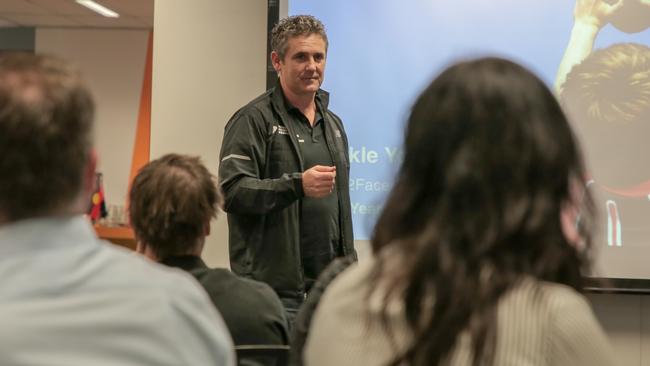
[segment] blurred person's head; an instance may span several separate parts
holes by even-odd
[[[168,154],[145,165],[138,173],[131,186],[129,212],[131,225],[145,255],[155,260],[163,260],[171,256],[200,255],[206,237],[209,233],[211,219],[216,217],[221,200],[221,196],[216,186],[214,177],[197,157],[175,154]]]
[[[87,208],[94,182],[96,159],[92,142],[94,110],[93,100],[77,69],[56,57],[21,53],[9,53],[0,56],[0,178],[0,223],[42,216],[51,216],[83,213]]]
[[[582,197],[581,185],[584,173],[580,150],[570,127],[556,99],[543,82],[526,69],[512,62],[495,58],[486,58],[456,64],[442,72],[422,93],[413,106],[407,125],[404,145],[405,155],[394,186],[377,224],[372,240],[372,248],[380,263],[374,278],[388,279],[388,299],[395,297],[403,302],[408,323],[414,331],[415,341],[403,356],[406,363],[414,365],[437,364],[448,355],[463,330],[469,329],[476,358],[489,360],[494,349],[495,307],[500,297],[525,276],[581,288],[581,270],[588,270],[588,251],[593,210],[589,193]],[[580,232],[576,226],[577,205],[582,207]],[[400,265],[385,269],[397,257]]]
[[[605,185],[624,186],[633,185],[650,179],[650,171],[644,151],[650,131],[650,48],[644,45],[628,43],[614,45],[607,48],[594,51],[581,63],[573,67],[568,75],[560,96],[562,103],[584,144],[593,174],[597,181]]]

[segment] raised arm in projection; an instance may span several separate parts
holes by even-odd
[[[596,36],[602,27],[608,23],[611,15],[619,9],[623,5],[623,0],[617,0],[611,4],[603,0],[576,0],[576,4],[574,10],[574,24],[571,33],[570,39],[559,67],[555,82],[555,90],[559,95],[567,76],[573,66],[580,63],[591,53]]]

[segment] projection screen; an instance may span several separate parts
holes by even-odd
[[[506,57],[526,65],[545,80],[565,106],[585,152],[589,170],[584,184],[594,193],[599,211],[595,277],[626,280],[650,280],[650,144],[646,142],[650,134],[650,0],[627,0],[597,27],[589,24],[574,0],[407,0],[290,0],[289,15],[311,14],[322,20],[326,26],[329,39],[327,66],[323,88],[331,92],[331,107],[344,121],[350,143],[351,177],[350,185],[356,240],[368,239],[399,162],[404,121],[413,100],[434,75],[455,60],[490,55]],[[617,0],[604,0],[605,5],[614,6]],[[650,288],[650,281],[643,281],[641,287]]]

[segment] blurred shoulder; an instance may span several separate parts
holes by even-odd
[[[112,284],[135,288],[139,288],[143,293],[154,292],[165,293],[172,297],[181,299],[188,298],[205,298],[203,290],[194,277],[184,271],[166,266],[152,261],[134,252],[108,244],[101,247],[103,262],[101,270],[112,274],[110,279]]]

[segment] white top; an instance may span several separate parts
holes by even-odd
[[[583,296],[566,286],[526,278],[500,299],[497,308],[497,334],[494,365],[505,366],[608,366],[615,365],[611,348],[589,305]],[[385,365],[406,349],[413,336],[407,325],[402,304],[397,301],[388,305],[388,320],[394,335],[394,343],[390,339],[380,321],[380,311],[384,293],[381,287],[366,301],[369,285],[368,279],[374,264],[374,259],[352,266],[334,280],[324,294],[314,316],[306,345],[304,358],[307,366],[335,365],[339,366],[354,365],[374,366]],[[472,347],[468,332],[462,332],[449,361],[444,365],[467,366],[472,365]]]
[[[0,365],[130,366],[135,365],[234,365],[233,345],[226,327],[205,293],[191,276],[183,272],[158,265],[130,252],[97,239],[94,230],[83,216],[35,219],[21,221],[0,227]]]

